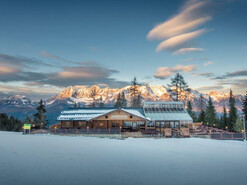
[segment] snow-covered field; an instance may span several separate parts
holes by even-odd
[[[18,133],[4,132],[0,132],[0,184],[3,185],[65,185],[72,185],[76,184],[85,185],[189,185],[228,185],[247,184],[247,143],[239,141],[222,141],[190,138],[186,139],[135,139],[131,138],[124,140],[119,140],[103,138],[62,136],[48,135],[22,135]]]

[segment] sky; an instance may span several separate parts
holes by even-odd
[[[96,85],[102,87],[119,88],[130,84],[131,80],[136,76],[138,81],[144,84],[157,85],[166,85],[170,83],[170,79],[178,72],[182,74],[190,87],[204,93],[215,90],[225,92],[232,88],[235,94],[245,94],[247,87],[247,33],[246,13],[247,0],[175,0],[171,1],[161,0],[107,0],[103,1],[99,0],[81,1],[70,0],[66,1],[11,0],[7,1],[0,0],[0,95],[25,94],[34,97],[48,97],[58,93],[69,85],[78,87]]]

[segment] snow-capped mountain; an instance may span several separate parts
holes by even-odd
[[[105,104],[114,104],[117,98],[118,93],[124,92],[125,96],[128,101],[128,106],[130,103],[130,90],[131,86],[127,86],[119,89],[111,89],[108,87],[104,88],[100,88],[99,86],[84,87],[79,89],[74,88],[73,86],[68,87],[57,96],[54,98],[57,100],[66,100],[69,104],[80,103],[85,104],[83,105],[88,105],[92,103],[92,99],[90,95],[92,91],[95,91],[96,93],[95,99],[98,100],[102,99]],[[150,85],[139,86],[139,91],[144,101],[173,101],[176,99],[176,95],[173,90],[162,85],[156,85],[158,86]],[[212,91],[207,94],[203,94],[203,103],[205,107],[208,101],[209,95],[213,99],[215,106],[217,112],[222,113],[224,104],[228,108],[228,103],[229,95],[219,91]],[[188,92],[183,92],[181,99],[186,103],[189,99],[193,104],[194,110],[199,112],[200,108],[200,93],[193,89]],[[236,101],[237,110],[241,111],[242,107],[242,102],[243,96],[239,95],[235,95]]]
[[[12,105],[24,107],[31,107],[35,105],[37,103],[28,98],[29,97],[19,95],[15,95],[13,96],[9,96],[2,99],[0,99],[0,105]]]
[[[63,91],[59,94],[48,99],[44,101],[47,111],[47,119],[52,123],[56,121],[56,118],[60,111],[67,108],[72,107],[76,104],[82,106],[89,106],[93,100],[91,96],[91,92],[95,92],[95,101],[102,101],[106,106],[110,106],[114,104],[117,98],[118,93],[124,92],[129,106],[131,101],[130,90],[131,86],[127,86],[122,88],[116,89],[112,89],[108,87],[102,88],[96,86],[77,88],[70,86]],[[0,112],[10,114],[8,115],[13,115],[18,118],[24,120],[27,115],[31,116],[36,110],[38,103],[37,101],[32,101],[26,96],[15,95],[15,96],[0,99]],[[141,95],[143,101],[172,101],[176,100],[176,95],[173,90],[162,85],[144,85],[139,87],[139,91]],[[223,112],[223,106],[225,105],[228,110],[228,104],[229,94],[224,93],[219,91],[213,91],[208,94],[203,94],[203,104],[205,108],[208,101],[209,96],[213,99],[216,110],[219,114]],[[181,98],[186,103],[189,99],[192,103],[194,111],[199,112],[201,107],[200,98],[200,92],[195,90],[191,90],[188,92],[183,92]],[[235,95],[236,101],[236,106],[239,112],[242,110],[242,101],[244,97],[240,95]]]

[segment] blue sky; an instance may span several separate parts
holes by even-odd
[[[241,0],[220,0],[216,1],[204,0],[142,1],[42,1],[0,1],[0,93],[5,94],[17,94],[48,95],[57,93],[69,85],[75,86],[94,85],[120,87],[127,85],[135,75],[140,82],[156,85],[158,84],[167,85],[176,72],[182,73],[192,89],[197,89],[201,92],[208,92],[212,90],[218,90],[228,92],[231,87],[236,93],[244,94],[247,86],[247,29],[246,16],[247,1]]]

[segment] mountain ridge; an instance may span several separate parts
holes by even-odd
[[[131,86],[127,86],[122,88],[112,88],[107,87],[101,88],[95,85],[94,86],[77,88],[70,86],[64,89],[61,93],[50,98],[43,100],[46,106],[47,112],[47,118],[51,124],[52,123],[56,122],[56,118],[59,113],[64,109],[71,107],[73,107],[75,103],[82,107],[83,106],[88,106],[92,103],[92,99],[89,94],[95,89],[96,95],[95,100],[99,102],[102,98],[102,102],[106,104],[106,106],[113,106],[117,98],[118,93],[124,92],[127,100],[127,104],[129,107],[131,102],[130,91]],[[39,101],[33,101],[26,96],[16,95],[15,96],[11,96],[0,99],[0,112],[9,114],[7,115],[12,115],[22,120],[24,120],[27,115],[30,116],[35,112]],[[166,87],[162,85],[143,85],[138,88],[141,93],[142,101],[173,101],[176,99],[176,95],[171,88]],[[224,104],[228,110],[228,101],[229,95],[225,93],[218,91],[212,91],[207,94],[203,94],[203,98],[204,108],[206,107],[208,100],[209,96],[212,97],[215,107],[217,113],[222,113]],[[186,103],[189,99],[192,103],[195,113],[200,111],[200,92],[192,89],[187,92],[183,92],[182,100]],[[236,106],[238,111],[241,112],[242,110],[242,102],[245,96],[239,95],[235,95],[236,101]]]

